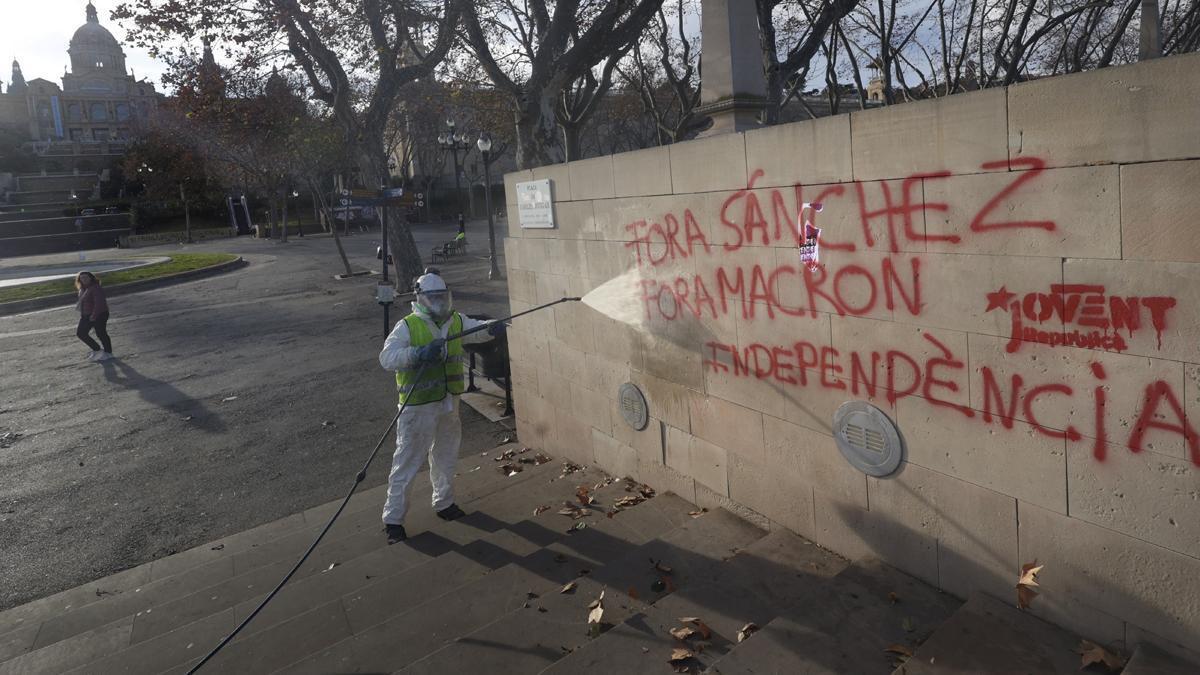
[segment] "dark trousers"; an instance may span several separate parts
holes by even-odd
[[[97,321],[91,321],[89,317],[85,315],[81,315],[76,334],[78,338],[94,351],[99,351],[102,347],[89,336],[89,332],[94,328],[97,336],[102,344],[105,352],[112,353],[111,340],[105,328],[110,314],[106,312],[97,317]]]

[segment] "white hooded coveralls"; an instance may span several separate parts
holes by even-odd
[[[432,507],[438,512],[454,503],[452,480],[461,442],[461,426],[458,414],[458,396],[447,393],[442,401],[406,407],[397,420],[397,437],[386,501],[382,516],[384,524],[402,524],[408,508],[407,495],[410,485],[428,456],[432,489]],[[386,339],[379,357],[380,364],[385,370],[394,371],[418,367],[416,353],[419,348],[410,346],[410,336],[406,321],[400,320]],[[439,328],[429,316],[425,308],[413,302],[413,312],[425,321],[434,337],[447,338],[451,322],[448,318]],[[479,343],[492,338],[485,330],[462,338],[463,343]],[[463,331],[492,322],[472,319],[463,315]]]

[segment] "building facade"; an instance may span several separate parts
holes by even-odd
[[[41,77],[26,81],[17,60],[13,61],[11,80],[0,96],[0,125],[27,135],[30,140],[41,143],[101,143],[126,140],[139,122],[150,118],[157,108],[160,96],[152,83],[127,73],[124,50],[114,36],[100,24],[95,6],[89,2],[86,7],[86,22],[73,33],[67,49],[71,67],[61,78],[61,86]]]

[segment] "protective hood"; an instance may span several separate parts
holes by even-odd
[[[413,303],[413,311],[421,315],[429,317],[439,324],[448,319],[453,311],[452,295],[442,278],[437,273],[426,273],[416,280],[416,299]]]

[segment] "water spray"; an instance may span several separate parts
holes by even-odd
[[[200,661],[188,671],[188,675],[192,675],[198,671],[243,630],[279,592],[305,562],[331,528],[343,511],[360,484],[365,480],[367,471],[383,444],[389,437],[400,416],[408,406],[406,401],[401,405],[364,464],[357,474],[350,489],[333,515],[309,547],[290,570],[276,586],[250,614],[229,634]],[[446,343],[488,329],[496,323],[508,322],[513,319],[563,303],[582,301],[581,297],[563,297],[563,298],[454,334],[447,336]],[[421,364],[416,374],[416,379],[420,380],[425,370],[430,364]]]

